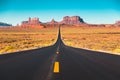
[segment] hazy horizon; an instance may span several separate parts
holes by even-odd
[[[61,21],[64,16],[80,16],[85,22],[93,24],[112,24],[116,22],[114,21],[120,20],[120,1],[118,0],[56,0],[45,0],[47,1],[41,0],[7,0],[1,0],[0,3],[0,22],[4,22],[9,23],[15,25],[19,23],[20,25],[21,21],[23,21],[28,19],[28,17],[39,17],[41,22],[47,22],[54,18],[57,21]]]

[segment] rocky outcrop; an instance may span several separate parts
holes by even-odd
[[[31,18],[29,17],[28,21],[22,21],[21,26],[23,28],[43,28],[43,25],[42,27],[40,20],[39,22],[39,18]]]
[[[68,17],[70,16],[65,16],[61,22],[59,23],[62,24],[78,24],[85,23],[82,18],[78,17],[80,16],[76,16]]]
[[[53,19],[49,22],[46,23],[48,24],[58,24],[58,22]]]
[[[83,19],[78,16],[74,16],[68,17],[70,16],[66,16],[62,18],[64,19],[60,22],[58,22],[53,19],[52,18],[51,22],[47,22],[47,24],[79,24],[84,23]]]
[[[0,26],[13,26],[11,24],[7,24],[7,23],[0,22]]]
[[[120,21],[116,21],[115,25],[120,26]]]
[[[32,24],[30,25],[35,24],[40,24],[39,18],[31,18],[29,17],[28,21],[22,21],[22,24],[20,25],[27,25],[30,24],[28,25]]]
[[[70,16],[67,16],[63,17],[63,20],[59,22],[58,22],[53,19],[49,22],[45,23],[41,23],[39,20],[39,18],[29,18],[28,21],[22,21],[21,26],[23,28],[43,28],[44,26],[44,28],[49,26],[54,27],[60,25],[61,24],[65,25],[63,24],[68,25],[74,25],[78,26],[81,25],[85,25],[82,23],[85,23],[82,18],[81,18],[78,16],[74,16],[68,17]]]

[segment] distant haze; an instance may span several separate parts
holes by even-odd
[[[120,20],[120,1],[118,0],[0,0],[0,22],[4,22],[9,23],[15,25],[19,23],[20,25],[21,21],[29,19],[27,18],[30,17],[39,17],[41,22],[47,22],[54,18],[57,21],[61,21],[64,16],[79,16],[84,19],[85,22],[93,24],[110,24],[115,23],[116,20]]]

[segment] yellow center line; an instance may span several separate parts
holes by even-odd
[[[59,73],[59,62],[56,61],[54,64],[54,68],[53,72],[55,73]]]
[[[59,54],[59,46],[58,46],[56,54]]]

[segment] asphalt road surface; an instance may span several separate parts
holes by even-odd
[[[64,44],[61,39],[60,31],[60,27],[59,29],[58,38],[56,42],[53,46],[46,47],[32,50],[17,52],[16,52],[9,54],[0,55],[0,80],[120,80],[120,56],[116,55],[109,54],[105,53],[92,51],[76,48],[71,47],[64,45]],[[58,64],[55,64],[56,63]]]

